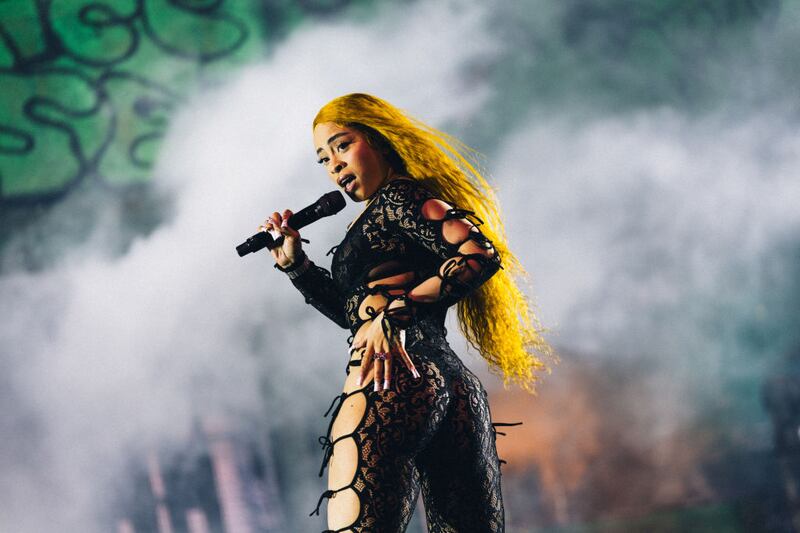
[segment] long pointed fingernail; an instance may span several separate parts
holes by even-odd
[[[413,369],[412,374],[415,378],[419,379],[421,377],[419,373],[416,369]]]
[[[386,379],[383,386],[384,390],[389,390],[390,386],[390,380],[388,379]]]
[[[374,385],[374,391],[379,391],[379,385],[377,380],[375,380]]]

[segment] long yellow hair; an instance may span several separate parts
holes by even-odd
[[[549,363],[558,359],[543,337],[540,323],[527,299],[512,276],[527,280],[527,274],[517,258],[509,249],[495,194],[476,167],[477,153],[450,135],[437,130],[406,114],[382,99],[364,93],[355,93],[336,98],[324,106],[314,119],[313,126],[328,122],[343,126],[366,126],[382,135],[402,161],[408,176],[416,179],[437,196],[457,207],[473,210],[484,223],[480,229],[492,242],[502,260],[503,268],[477,289],[458,302],[457,313],[460,329],[468,342],[489,364],[490,371],[501,376],[506,387],[513,381],[532,393],[541,371],[550,371]]]

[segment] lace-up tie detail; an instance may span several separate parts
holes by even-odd
[[[324,419],[333,411],[326,435],[320,436],[318,440],[324,450],[323,459],[319,473],[319,477],[323,476],[324,470],[328,463],[333,453],[333,446],[335,445],[335,441],[331,441],[330,437],[334,421],[344,401],[348,395],[344,392],[339,395],[335,396],[326,412],[323,416]]]
[[[471,210],[454,207],[446,210],[443,220],[458,218],[467,218],[468,221],[470,216],[477,220],[477,223],[470,221],[473,225],[477,227],[485,223]]]
[[[323,499],[335,497],[336,491],[330,490],[326,490],[320,497],[317,504],[315,510],[308,516],[319,515],[319,507],[321,506]]]
[[[509,427],[518,426],[523,424],[523,422],[507,423],[498,422],[496,423],[492,423],[492,429],[496,437],[499,435],[506,436],[506,433],[497,430],[497,427]],[[507,464],[505,460],[498,458],[500,465]]]
[[[326,435],[320,436],[318,440],[324,450],[322,462],[319,473],[319,477],[323,476],[324,471],[333,455],[336,443],[347,438],[354,438],[357,428],[351,432],[341,435],[335,439],[331,440],[331,433],[337,416],[347,398],[357,394],[363,394],[362,390],[356,390],[349,393],[344,392],[334,397],[329,407],[323,416],[326,417],[331,413],[331,419],[327,430]],[[309,516],[319,515],[319,508],[324,498],[333,498],[337,493],[347,489],[354,488],[356,483],[356,477],[349,484],[334,490],[327,490],[321,495],[316,507]]]
[[[319,515],[319,509],[324,499],[335,498],[337,493],[355,487],[355,480],[347,485],[334,490],[329,489],[322,493],[314,510],[308,516]],[[345,528],[337,531],[343,531],[349,528]],[[331,531],[330,529],[325,531]]]
[[[523,422],[509,423],[504,423],[499,422],[495,423],[492,423],[493,429],[495,433],[495,435],[500,435],[505,436],[506,434],[505,432],[501,432],[496,429],[498,427],[511,427],[521,425],[523,424]]]

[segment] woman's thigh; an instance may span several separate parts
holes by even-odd
[[[504,514],[500,483],[500,467],[486,392],[475,375],[465,369],[451,384],[452,399],[448,415],[432,440],[423,452],[419,454],[417,462],[428,521],[429,533],[474,532],[504,532]]]
[[[329,462],[328,490],[331,495],[328,504],[328,527],[333,531],[403,531],[411,516],[419,487],[414,457],[426,446],[444,418],[449,399],[444,377],[437,365],[411,353],[422,379],[416,380],[405,367],[396,367],[391,390],[374,392],[371,379],[358,388],[353,377],[358,371],[351,371],[345,385],[342,402],[335,414],[329,437],[333,452]]]

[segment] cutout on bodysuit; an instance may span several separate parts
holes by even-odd
[[[325,531],[345,532],[356,523],[361,512],[361,502],[355,489],[359,484],[357,480],[360,451],[357,442],[356,430],[363,420],[366,410],[366,395],[359,389],[350,393],[343,393],[335,397],[325,416],[333,412],[327,435],[320,437],[325,453],[319,475],[323,476],[324,468],[338,452],[339,457],[348,456],[354,459],[353,461],[336,461],[329,470],[328,489],[322,494],[312,515],[319,514],[319,508],[324,498],[328,498],[328,523],[336,529]],[[344,512],[340,514],[331,512],[332,506],[340,506]],[[351,415],[344,419],[339,416],[343,409]]]
[[[450,303],[461,298],[484,281],[483,274],[493,274],[494,270],[483,272],[494,261],[499,267],[499,259],[491,242],[477,227],[483,223],[472,211],[452,207],[445,202],[436,198],[430,198],[422,204],[420,211],[422,217],[430,222],[439,223],[439,230],[445,242],[455,248],[454,253],[444,261],[437,271],[436,276],[423,281],[404,294],[406,301],[427,303],[444,300]],[[390,315],[388,330],[404,326],[399,322],[393,323]],[[470,221],[468,216],[474,217],[478,223]],[[394,313],[400,316],[401,310]]]
[[[347,486],[352,482],[357,472],[358,462],[358,450],[354,439],[351,437],[338,441],[334,446],[332,457],[337,458],[352,456],[354,459],[352,462],[339,460],[333,461],[329,464],[328,477],[328,488],[334,490]]]
[[[373,319],[382,311],[386,314],[391,314],[392,310],[386,308],[391,301],[406,296],[410,288],[415,285],[417,276],[415,272],[398,261],[388,261],[371,269],[367,276],[367,295],[362,299],[358,309],[358,317],[362,322],[356,326],[357,331],[363,323]]]
[[[360,501],[357,493],[351,487],[343,491],[338,492],[329,500],[328,509],[332,505],[342,505],[346,509],[352,510],[350,514],[336,515],[329,519],[329,526],[335,531],[341,530],[346,531],[355,524],[361,512],[360,505]]]
[[[363,298],[359,305],[358,312],[359,318],[363,321],[372,320],[388,302],[388,298],[380,293],[376,294],[369,294]]]
[[[364,415],[366,408],[366,398],[363,392],[359,393],[354,393],[345,400],[333,422],[331,433],[331,439],[336,440],[345,435],[353,433],[360,423]],[[347,423],[347,421],[338,417],[342,412],[355,411],[361,413],[358,418],[352,419],[351,423]]]
[[[421,208],[421,214],[426,220],[433,221],[443,221],[442,228],[442,236],[449,244],[456,244],[464,241],[468,232],[475,228],[474,224],[469,227],[459,222],[466,219],[462,217],[456,218],[449,214],[458,211],[460,215],[463,210],[457,210],[445,202],[436,198],[430,198],[424,202]]]
[[[328,518],[329,526],[335,528],[327,531],[345,532],[358,521],[361,511],[361,503],[356,488],[359,484],[357,478],[360,456],[356,432],[359,426],[363,423],[367,403],[366,394],[362,389],[347,393],[343,393],[334,399],[326,415],[335,407],[327,435],[319,438],[326,450],[320,472],[321,477],[326,465],[329,466],[328,489],[322,494],[316,508],[311,514],[318,514],[323,498],[329,498],[328,507]],[[328,464],[332,458],[336,458],[332,464]]]
[[[408,285],[414,281],[416,277],[414,271],[407,271],[400,274],[396,274],[386,277],[377,279],[367,283],[367,287],[371,289],[379,288],[382,293],[387,293],[394,296],[404,293]]]
[[[379,280],[383,280],[396,275],[407,273],[413,274],[413,271],[410,271],[406,265],[398,261],[392,260],[380,264],[372,268],[367,275],[368,286],[374,286],[375,282]]]

